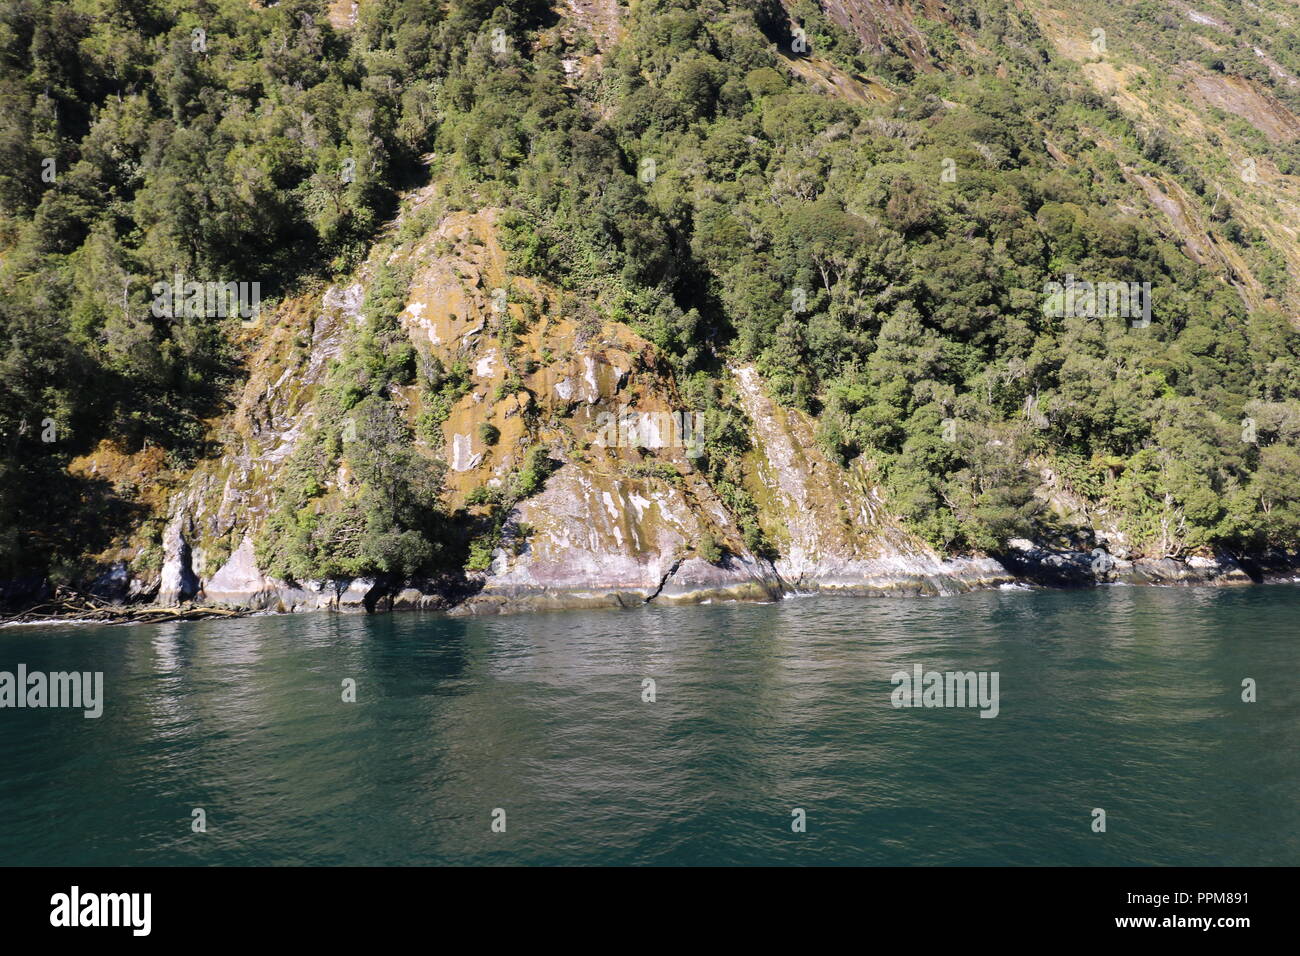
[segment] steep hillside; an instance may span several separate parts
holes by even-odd
[[[671,368],[646,340],[622,325],[567,314],[563,294],[529,279],[508,276],[497,236],[499,211],[489,208],[475,213],[449,212],[424,235],[381,250],[385,267],[412,274],[401,323],[423,366],[465,369],[465,381],[433,423],[427,381],[403,387],[395,396],[422,455],[446,462],[443,503],[464,533],[455,554],[477,546],[485,557],[460,580],[377,576],[293,583],[262,571],[254,543],[291,475],[296,453],[327,427],[313,398],[328,364],[350,349],[349,330],[364,326],[362,285],[373,280],[376,262],[366,263],[355,286],[330,288],[311,305],[310,337],[295,331],[299,312],[289,313],[289,327],[270,332],[283,350],[263,352],[228,429],[237,437],[219,458],[200,466],[185,492],[174,499],[163,579],[191,581],[187,594],[165,590],[164,601],[202,594],[208,601],[288,609],[371,604],[390,597],[394,606],[458,607],[472,611],[732,599],[772,600],[785,589],[835,588],[873,594],[902,589],[936,593],[1010,579],[994,561],[944,562],[888,519],[868,481],[832,463],[817,449],[808,421],[772,405],[750,367],[726,373],[756,433],[746,470],[762,523],[782,555],[773,562],[750,551],[737,521],[694,462],[703,453],[703,423],[679,418],[683,403]],[[508,490],[534,449],[543,449],[551,471],[541,491],[522,499]],[[338,507],[353,483],[345,448],[337,470],[326,476],[312,509]],[[430,215],[426,192],[411,202],[412,214]]]
[[[0,194],[4,409],[0,414],[0,599],[17,604],[64,582],[116,599],[283,609],[421,606],[476,614],[510,609],[774,598],[790,591],[942,593],[1012,583],[1243,581],[1291,571],[1300,541],[1300,128],[1293,4],[949,0],[537,2],[378,0],[196,6],[173,0],[130,11],[77,0],[5,13]],[[225,286],[261,293],[259,308],[212,298]]]
[[[1294,3],[1265,2],[1245,12],[1238,4],[1208,3],[1056,3],[1031,1],[1024,4],[1055,51],[1075,65],[1098,93],[1132,120],[1144,139],[1144,151],[1157,156],[1167,171],[1155,179],[1127,172],[1165,218],[1167,231],[1183,240],[1201,261],[1223,272],[1254,308],[1283,308],[1291,317],[1300,314],[1300,91],[1300,57],[1291,39],[1300,25]]]

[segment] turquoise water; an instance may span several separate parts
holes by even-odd
[[[774,604],[579,612],[464,620],[413,614],[368,617],[319,614],[120,628],[77,626],[0,629],[0,669],[104,671],[104,716],[86,720],[79,710],[0,709],[0,864],[1205,864],[1300,864],[1300,691],[1297,687],[1300,586],[1235,589],[1108,588],[1090,591],[995,591],[938,599],[801,598]],[[917,664],[928,670],[998,671],[1001,707],[993,720],[970,708],[893,708],[890,676]],[[1258,682],[1258,703],[1241,703],[1241,681]],[[192,809],[205,809],[207,833],[191,832]],[[1106,810],[1106,833],[1092,832],[1093,807]],[[791,832],[794,808],[806,811],[807,832]],[[342,680],[356,680],[357,702],[342,701]],[[644,678],[656,681],[656,701],[642,701]],[[496,808],[505,810],[505,833],[490,829]]]

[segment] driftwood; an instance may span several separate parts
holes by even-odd
[[[185,620],[236,617],[247,613],[239,610],[188,603],[174,607],[164,607],[152,605],[116,605],[92,595],[84,594],[63,586],[57,586],[53,596],[42,603],[13,615],[0,617],[0,624],[69,620],[102,622],[106,624],[157,623]]]

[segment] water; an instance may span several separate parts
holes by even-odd
[[[1189,864],[1300,864],[1300,691],[1296,687],[1300,586],[1236,589],[1110,588],[1080,592],[996,591],[939,599],[805,598],[774,604],[579,612],[466,620],[412,614],[369,617],[320,614],[121,628],[0,628],[0,670],[103,670],[107,703],[96,721],[75,710],[0,709],[0,864]],[[919,663],[931,669],[999,671],[1000,714],[983,720],[975,709],[893,709],[890,675]],[[1241,681],[1258,681],[1258,703],[1241,703]],[[1107,832],[1091,832],[1093,807],[1107,811]],[[191,832],[192,809],[205,809],[208,832]],[[791,832],[793,808],[807,812],[807,832]],[[345,678],[357,683],[357,703],[341,701]],[[657,701],[641,701],[645,677],[656,680]],[[495,808],[506,811],[506,833],[490,830]]]

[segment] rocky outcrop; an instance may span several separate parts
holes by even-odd
[[[945,4],[932,0],[898,0],[888,3],[864,3],[851,0],[822,0],[820,5],[830,21],[858,38],[866,50],[881,52],[900,50],[918,70],[928,72],[936,70],[936,58],[930,42],[917,22],[925,18],[939,22],[951,22],[952,16]]]
[[[258,609],[275,608],[283,604],[286,585],[265,577],[256,565],[252,538],[246,534],[241,544],[222,567],[203,586],[203,596],[206,601]]]
[[[944,595],[1020,582],[1067,586],[1107,583],[1239,583],[1260,575],[1225,558],[1149,561],[1095,552],[1057,552],[1026,543],[1001,556],[942,556],[907,531],[893,514],[867,460],[844,466],[819,450],[812,420],[771,400],[755,368],[726,369],[717,384],[749,422],[751,447],[742,464],[745,486],[772,554],[754,554],[732,511],[697,465],[700,449],[670,369],[629,326],[604,321],[540,283],[508,274],[492,211],[448,213],[434,229],[390,254],[410,258],[413,276],[401,322],[422,360],[468,369],[468,386],[447,411],[439,436],[414,427],[427,402],[416,386],[403,387],[394,402],[410,419],[421,453],[447,462],[445,505],[473,529],[491,525],[483,491],[507,486],[535,448],[544,448],[553,468],[541,491],[508,504],[487,568],[417,580],[370,578],[292,582],[275,579],[257,565],[254,539],[273,504],[277,481],[298,442],[316,426],[315,395],[359,313],[372,263],[360,269],[356,283],[282,306],[251,363],[253,371],[229,423],[226,452],[201,466],[170,506],[157,600],[173,604],[192,599],[265,612],[437,609],[464,615],[567,608],[776,600],[789,593]],[[151,586],[116,569],[104,582],[117,595]],[[340,468],[334,498],[351,494],[346,468]]]
[[[884,506],[883,497],[860,462],[847,469],[828,459],[817,446],[811,422],[798,412],[778,406],[765,392],[755,368],[741,367],[733,370],[739,400],[753,426],[754,460],[753,488],[765,530],[781,552],[773,566],[785,585],[793,590],[875,595],[892,593],[947,594],[1012,582],[1013,578],[1002,565],[989,558],[944,558],[904,531]]]
[[[1006,553],[999,556],[1006,568],[1023,580],[1039,585],[1057,587],[1076,587],[1103,584],[1140,584],[1163,585],[1192,584],[1252,584],[1252,577],[1232,556],[1220,555],[1213,557],[1191,556],[1185,559],[1163,558],[1137,558],[1131,560],[1115,556],[1100,547],[1090,551],[1052,550],[1022,539],[1014,539]]]
[[[617,457],[600,464],[567,463],[549,480],[543,493],[520,504],[511,519],[505,539],[484,579],[483,590],[468,601],[465,612],[512,607],[632,606],[654,599],[667,603],[688,603],[728,597],[771,601],[781,593],[775,570],[746,551],[728,513],[699,474],[686,474],[680,482],[619,474],[612,466]],[[706,534],[730,542],[733,553],[714,565],[690,553]],[[513,532],[524,526],[532,531],[521,543]]]
[[[175,606],[194,597],[200,589],[198,580],[192,568],[192,550],[183,530],[186,523],[186,515],[180,514],[169,524],[163,538],[164,559],[157,602],[165,606]]]
[[[513,274],[498,237],[498,211],[482,208],[470,182],[448,182],[449,157],[431,158],[432,181],[404,195],[400,214],[353,277],[323,290],[303,284],[239,342],[248,376],[236,405],[209,437],[223,448],[185,478],[152,483],[138,537],[95,556],[92,593],[109,600],[178,604],[194,599],[266,612],[434,608],[469,614],[552,608],[775,599],[790,593],[943,595],[1023,581],[1043,585],[1239,583],[1293,578],[1295,555],[1239,561],[1227,555],[1149,558],[1132,555],[1113,516],[1090,514],[1055,475],[1045,475],[1039,498],[1071,519],[1073,551],[1016,541],[999,556],[945,556],[918,540],[896,517],[869,460],[843,465],[820,451],[808,416],[773,402],[754,367],[729,368],[710,382],[744,411],[753,444],[740,469],[769,549],[763,547],[729,487],[715,487],[697,468],[694,452],[660,426],[688,414],[668,360],[637,329],[662,318],[591,283],[578,284],[596,304],[532,276]],[[1277,306],[1251,268],[1289,266],[1291,292],[1300,273],[1300,207],[1292,201],[1293,177],[1258,144],[1280,146],[1300,140],[1300,119],[1257,78],[1232,75],[1232,56],[1212,70],[1178,54],[1159,84],[1131,56],[1165,56],[1142,40],[1139,20],[1094,24],[1098,9],[1024,0],[1006,32],[987,11],[954,12],[941,0],[817,0],[823,15],[887,67],[893,92],[878,78],[849,72],[842,56],[789,43],[796,22],[771,5],[761,13],[786,70],[830,96],[857,103],[887,102],[907,91],[900,56],[918,73],[963,66],[952,43],[977,54],[995,29],[1009,47],[1040,61],[1033,24],[1106,100],[1147,127],[1165,128],[1216,160],[1172,174],[1145,160],[1120,166],[1134,187],[1115,210],[1149,215],[1198,262],[1213,267],[1254,308]],[[254,539],[265,525],[295,449],[321,423],[318,391],[362,319],[362,303],[377,274],[394,265],[381,282],[411,280],[399,318],[426,379],[435,367],[457,386],[444,394],[410,378],[386,383],[386,397],[410,425],[419,455],[447,464],[445,504],[465,534],[499,538],[477,552],[472,571],[410,581],[371,577],[321,581],[280,581],[258,566]],[[565,0],[537,43],[558,50],[570,86],[582,90],[619,37],[623,10],[616,0]],[[145,487],[164,470],[165,449],[155,446],[125,454],[106,443],[72,465],[88,478]],[[508,484],[538,447],[558,466],[539,493],[508,504],[503,527],[483,501]],[[1122,160],[1114,130],[1081,128],[1078,144],[1043,142],[1061,166],[1083,163],[1090,143]],[[357,491],[349,463],[338,474],[310,506],[323,515]],[[1237,26],[1179,7],[1242,53],[1248,38]],[[0,582],[0,602],[49,592],[49,581]],[[1268,259],[1253,256],[1227,229],[1236,223],[1258,230]],[[356,26],[355,3],[330,2],[329,19],[338,31]],[[1275,77],[1295,86],[1296,78],[1257,46],[1252,51]],[[612,113],[619,98],[584,94],[584,107]],[[1117,41],[1103,57],[1090,38],[1103,25]],[[927,111],[968,108],[926,95]],[[639,421],[630,440],[617,427],[628,416]],[[1222,124],[1221,110],[1239,116],[1245,124]]]
[[[264,575],[257,565],[251,536],[246,535],[239,547],[213,576],[204,585],[200,597],[205,603],[251,610],[263,610],[283,613],[319,610],[331,610],[349,612],[372,612],[396,589],[393,583],[365,577],[325,581],[286,582]]]

